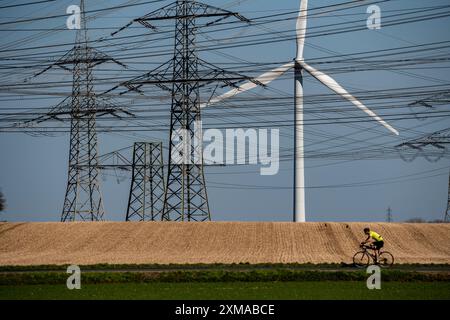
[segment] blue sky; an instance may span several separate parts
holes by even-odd
[[[412,162],[405,162],[398,155],[379,160],[321,159],[307,157],[321,152],[349,150],[356,139],[360,148],[369,150],[377,146],[392,146],[424,134],[450,127],[449,116],[423,120],[397,120],[390,123],[401,132],[400,137],[392,136],[376,124],[368,122],[350,126],[339,124],[310,125],[305,128],[306,158],[306,203],[308,221],[384,221],[387,207],[392,207],[394,220],[401,221],[409,218],[442,219],[446,205],[449,164],[448,157],[432,163],[421,157]],[[68,134],[59,134],[55,137],[31,136],[21,133],[0,133],[0,187],[7,200],[7,209],[1,217],[10,221],[59,221],[67,180]],[[364,29],[367,6],[316,15],[309,19],[304,59],[319,69],[331,67],[316,62],[321,58],[341,54],[350,54],[450,40],[450,17],[394,26],[383,26],[383,18],[404,9],[448,5],[446,0],[417,1],[413,0],[399,0],[379,3],[382,13],[382,28],[377,30]],[[259,176],[259,166],[207,167],[206,172],[207,188],[213,220],[268,221],[290,221],[292,217],[292,162],[290,157],[281,158],[280,174],[273,176]],[[419,69],[404,71],[379,70],[339,73],[331,75],[350,92],[356,92],[439,85],[449,87],[450,79],[447,62]],[[295,54],[295,41],[275,43],[202,52],[200,58],[225,67],[227,61],[277,62],[284,63],[292,60]],[[19,29],[64,27],[65,17],[4,26],[11,31],[1,31],[0,48],[15,48],[51,45],[57,43],[73,43],[75,32],[67,30],[37,36],[37,31],[15,31]],[[240,1],[204,0],[208,4],[240,12],[250,18],[299,9],[296,0],[244,0]],[[112,171],[103,175],[102,186],[107,220],[124,220],[130,180],[126,177],[119,184]],[[152,11],[170,1],[127,8],[89,20],[89,28],[112,28],[92,30],[89,35],[90,39],[96,39],[126,24],[131,19]],[[0,9],[0,22],[37,17],[64,14],[68,5],[78,3],[72,0],[21,8]],[[136,140],[162,140],[167,147],[168,131],[119,134],[99,134],[100,154],[129,146]],[[139,69],[147,70],[171,58],[171,54],[127,60],[126,50],[122,53],[119,46],[128,47],[126,40],[107,42],[104,50],[125,59],[137,76]],[[9,99],[3,90],[0,94],[0,108],[36,108],[51,107],[64,98],[58,97],[23,95]],[[273,32],[292,33],[295,28],[295,20],[286,20],[260,28],[238,29],[230,31],[232,37],[240,37],[256,33]],[[354,25],[363,27],[359,31],[330,35],[307,37],[325,25],[355,21]],[[293,95],[293,79],[285,78],[270,85],[270,90],[259,88],[249,95]],[[305,97],[331,93],[328,89],[310,77],[305,77]],[[42,55],[43,50],[0,53],[0,57],[5,64],[5,55],[40,52],[42,60],[57,58],[71,47],[67,46],[48,49],[52,54]],[[293,146],[292,127],[279,127],[281,134],[281,148],[287,155]],[[139,53],[151,52],[172,44],[172,38],[150,43],[155,34],[148,33],[149,49],[142,49]],[[125,1],[87,1],[87,11],[123,4]],[[12,75],[2,74],[1,85],[17,82],[32,74],[25,70]],[[71,75],[61,71],[51,71],[40,80],[70,81]],[[320,105],[305,103],[306,119],[311,119]],[[199,35],[199,41],[215,42],[211,37],[218,39],[231,35],[219,32],[206,37]],[[310,9],[340,2],[315,0],[310,2]],[[402,55],[395,58],[427,57],[427,52]],[[294,116],[288,112],[270,119],[287,121]],[[364,116],[356,108],[339,116]],[[353,107],[342,100],[335,106],[349,111]],[[431,53],[449,57],[449,48],[444,48]],[[171,104],[165,103],[167,120],[161,120],[161,124],[167,124]],[[129,29],[124,35],[145,31],[142,29]],[[214,113],[213,109],[205,111],[205,124],[208,125],[208,113]],[[172,26],[165,22],[162,30],[171,30]],[[140,100],[152,107],[153,100]],[[29,36],[28,41],[21,43],[17,40]],[[336,117],[337,113],[325,114],[321,116]],[[290,108],[293,112],[291,105],[280,105],[280,108]],[[202,94],[202,99],[208,99],[208,92]],[[68,92],[68,87],[54,91]],[[118,68],[115,75],[124,76]],[[438,110],[445,110],[449,105],[444,105]],[[5,0],[3,6],[14,2]],[[255,69],[250,75],[260,74]],[[262,116],[252,116],[255,121]],[[232,120],[244,119],[237,116]],[[53,54],[56,49],[62,52]]]

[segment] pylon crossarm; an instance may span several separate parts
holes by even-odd
[[[237,88],[239,84],[245,81],[248,81],[262,87],[267,86],[256,79],[237,72],[226,70],[206,61],[202,59],[198,58],[198,65],[203,67],[206,71],[200,71],[201,73],[206,72],[204,78],[207,79],[215,79],[214,82],[220,81],[225,83],[228,86],[235,88]]]
[[[136,117],[134,116],[136,115],[129,111],[127,106],[118,105],[111,102],[107,100],[102,99],[100,100],[96,99],[97,108],[93,111],[97,113],[97,117],[100,117],[106,115],[111,115],[119,119],[121,119],[125,116],[126,117]],[[122,115],[119,114],[124,114]]]
[[[245,22],[250,22],[250,20],[244,17],[238,13],[219,8],[206,4],[195,1],[185,1],[192,4],[192,8],[195,12],[195,18],[214,17],[235,17],[239,20]],[[174,19],[180,19],[191,18],[194,16],[191,14],[181,15],[177,14],[177,9],[181,1],[177,1],[150,13],[134,20],[139,23],[143,21],[147,22],[150,21],[154,21]]]
[[[72,71],[71,69],[66,67],[64,61],[66,61],[68,57],[72,54],[75,49],[75,47],[74,47],[66,53],[60,58],[53,63],[48,66],[42,70],[33,75],[31,78],[33,78],[37,77],[51,69],[55,66],[57,66],[67,71]],[[31,79],[25,79],[26,82],[30,80]]]
[[[127,69],[127,66],[119,61],[100,51],[94,48],[90,47],[83,47],[75,46],[60,58],[56,61],[41,71],[33,75],[32,78],[38,77],[39,76],[51,69],[55,66],[59,67],[67,71],[71,72],[74,70],[66,65],[73,65],[81,63],[89,63],[91,67],[93,67],[106,62],[112,62],[121,66]],[[80,50],[85,50],[86,54],[80,57]],[[29,79],[25,80],[28,81]]]
[[[206,23],[204,26],[210,26],[230,17],[233,17],[245,23],[251,23],[251,20],[250,20],[238,13],[219,8],[206,4],[190,0],[188,1],[184,1],[191,5],[195,14],[191,14],[179,15],[177,9],[182,1],[176,1],[136,19],[131,21],[111,34],[111,36],[115,36],[115,35],[131,26],[135,22],[155,31],[159,29],[150,22],[176,19],[204,18],[218,17],[218,19]]]
[[[97,49],[90,47],[74,47],[62,58],[53,64],[58,66],[67,70],[72,70],[64,66],[67,65],[73,65],[83,63],[88,64],[92,68],[103,63],[110,62],[114,63],[123,67],[127,69],[127,66],[121,62],[114,58],[102,52]],[[80,51],[83,53],[80,56]]]
[[[450,128],[442,130],[423,136],[422,137],[405,142],[396,146],[396,148],[400,148],[406,146],[416,149],[421,149],[425,146],[431,145],[437,148],[445,149],[445,144],[450,144]]]
[[[14,123],[13,126],[19,127],[29,125],[36,123],[36,124],[54,120],[62,122],[71,121],[72,117],[78,118],[87,116],[91,114],[96,114],[97,118],[98,117],[109,115],[113,116],[119,119],[123,119],[123,117],[118,114],[120,112],[130,117],[135,117],[134,114],[122,108],[114,107],[102,107],[90,110],[89,109],[81,110],[76,111],[72,109],[72,104],[67,98],[49,111],[42,115],[32,119],[24,121],[20,123]]]
[[[127,81],[123,82],[116,86],[110,89],[102,94],[106,94],[120,87],[124,87],[129,90],[119,93],[122,95],[128,92],[133,91],[138,93],[142,95],[145,92],[139,89],[145,84],[148,83],[156,84],[155,85],[165,91],[173,92],[171,88],[164,84],[171,83],[171,70],[173,67],[173,61],[172,59],[164,63],[153,70]]]
[[[98,63],[93,64],[96,65],[100,64],[104,62],[111,62],[123,67],[123,68],[127,69],[128,67],[127,65],[112,57],[102,52],[97,49],[93,48],[91,48],[94,62],[98,59]]]
[[[48,120],[52,119],[57,120],[61,120],[61,119],[57,117],[58,113],[70,111],[71,110],[71,106],[70,95],[60,102],[55,106],[49,109],[49,111],[42,115],[25,121],[13,124],[15,126],[19,126],[26,125],[34,123],[41,123]]]
[[[176,5],[176,1],[172,3],[167,5],[148,14],[142,17],[134,19],[129,22],[117,30],[111,33],[111,36],[114,36],[119,33],[123,31],[132,25],[136,22],[141,24],[148,28],[153,30],[157,30],[157,28],[146,21],[146,17],[150,17],[153,15],[158,15],[161,13],[168,12],[177,8],[173,6]]]

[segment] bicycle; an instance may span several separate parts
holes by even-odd
[[[368,249],[374,249],[374,247],[369,245],[361,244],[360,247],[362,250],[357,252],[353,257],[353,262],[355,266],[360,267],[367,267],[371,262],[371,258],[374,265],[379,265],[382,267],[391,267],[394,262],[394,258],[392,254],[387,251],[383,251],[379,253],[378,258],[376,253],[372,254]]]

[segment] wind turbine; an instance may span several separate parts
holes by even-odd
[[[293,214],[294,222],[306,222],[305,205],[305,189],[304,166],[303,98],[303,69],[313,77],[340,96],[349,101],[394,134],[399,136],[399,132],[367,107],[329,76],[307,64],[304,60],[303,56],[307,25],[307,12],[308,0],[300,0],[300,9],[296,25],[296,36],[297,50],[295,61],[283,65],[256,78],[254,82],[245,83],[234,89],[212,99],[200,107],[203,108],[257,87],[260,84],[266,85],[278,78],[294,67],[295,91],[295,104],[294,147],[295,151],[294,158],[294,199]]]

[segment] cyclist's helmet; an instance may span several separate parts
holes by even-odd
[[[371,230],[367,227],[365,228],[364,229],[364,233],[367,233]]]

